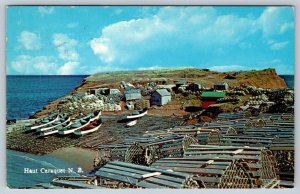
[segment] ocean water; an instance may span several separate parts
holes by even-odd
[[[69,162],[62,160],[49,156],[41,156],[29,154],[10,150],[6,150],[6,155],[7,163],[6,161],[7,171],[7,187],[11,188],[28,187],[33,186],[39,183],[48,183],[52,180],[57,176],[73,176],[80,175],[77,172],[78,166]],[[54,174],[48,173],[46,174],[39,171],[43,168],[46,169],[64,169],[73,168],[74,173],[62,173]],[[24,173],[24,168],[38,169],[38,173],[34,174]]]
[[[50,102],[56,99],[65,95],[73,90],[87,75],[63,76],[11,76],[7,75],[7,90],[6,95],[7,101],[6,106],[7,104],[7,119],[23,119],[27,118],[32,115],[37,111],[42,109],[46,105]]]
[[[7,119],[20,119],[27,118],[42,108],[50,102],[71,92],[86,76],[7,76],[7,91],[6,95],[7,101]],[[67,161],[48,156],[39,156],[10,150],[6,150],[7,180],[7,186],[11,188],[15,188],[33,186],[42,182],[49,182],[57,176],[71,175],[75,175],[74,173],[70,174],[44,174],[40,173],[34,174],[24,174],[24,168],[30,168],[35,169],[48,168],[52,169],[73,168],[77,170],[78,166]]]
[[[282,77],[285,81],[287,84],[289,88],[294,89],[294,75],[280,75],[280,77]]]

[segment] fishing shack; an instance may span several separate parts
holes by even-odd
[[[224,82],[217,82],[219,83],[215,83],[214,86],[214,90],[228,90],[229,88],[229,87],[228,83]]]
[[[225,96],[225,92],[202,92],[201,97],[202,103],[202,107],[203,109],[207,109],[210,105],[215,104],[216,104],[218,99],[226,97]]]
[[[138,100],[142,99],[141,90],[139,89],[134,88],[130,87],[129,89],[126,88],[124,92],[126,101],[131,101]]]
[[[159,89],[155,91],[151,96],[151,103],[152,107],[153,105],[157,105],[161,106],[166,104],[171,101],[171,93],[165,89]]]

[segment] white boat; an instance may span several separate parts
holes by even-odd
[[[96,131],[100,128],[102,124],[102,120],[101,119],[95,120],[94,121],[89,123],[90,124],[82,128],[75,131],[74,130],[74,135],[79,136],[80,136],[91,133]]]
[[[62,129],[58,131],[58,134],[61,135],[67,135],[72,133],[77,130],[79,130],[85,127],[91,123],[89,122],[92,122],[99,119],[101,114],[101,111],[96,111],[80,117],[75,118],[72,122],[73,122],[69,127],[65,128]]]
[[[67,115],[65,114],[62,115],[60,115],[60,118],[54,122],[50,124],[49,124],[46,126],[39,128],[36,129],[37,132],[46,131],[57,127],[66,123],[72,119]]]
[[[140,118],[146,115],[147,113],[147,108],[145,108],[143,109],[138,111],[134,111],[131,115],[127,115],[122,119],[135,119]]]
[[[128,127],[129,127],[133,126],[137,124],[137,120],[134,120],[129,122],[125,125]]]
[[[67,122],[54,128],[44,131],[41,131],[39,135],[40,139],[42,137],[44,137],[58,133],[58,131],[64,128],[65,128],[69,127],[72,123],[71,121],[67,121]]]
[[[36,124],[32,126],[28,127],[25,128],[25,132],[29,132],[33,130],[35,130],[42,127],[46,126],[52,123],[53,123],[59,119],[59,115],[57,114],[51,114],[48,116],[44,117]]]

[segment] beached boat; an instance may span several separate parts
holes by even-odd
[[[146,108],[136,111],[133,112],[129,115],[124,116],[123,119],[127,120],[130,119],[135,119],[140,118],[146,115],[147,113],[147,108]]]
[[[61,135],[65,135],[73,133],[75,131],[85,127],[91,123],[89,122],[92,122],[99,119],[101,114],[101,111],[95,111],[95,112],[85,115],[77,117],[73,120],[72,119],[72,124],[68,127],[62,129],[58,131],[58,134]]]
[[[58,133],[58,131],[64,129],[64,128],[68,128],[72,123],[70,120],[56,127],[43,131],[40,132],[39,137],[40,138],[41,138],[52,135]]]
[[[31,126],[29,126],[25,128],[25,132],[29,132],[37,129],[48,125],[52,123],[53,123],[59,119],[59,115],[57,113],[53,113],[49,115],[45,117],[44,117],[37,123]]]
[[[102,124],[102,120],[100,119],[96,120],[95,120],[91,122],[86,126],[82,128],[75,131],[74,130],[74,135],[79,136],[80,136],[91,133],[96,131],[100,128]]]
[[[134,120],[129,122],[125,125],[128,127],[129,127],[133,126],[137,124],[137,120]]]
[[[60,114],[59,115],[59,119],[54,122],[42,127],[36,129],[37,132],[45,131],[49,130],[53,128],[55,128],[68,122],[69,120],[70,122],[70,116],[69,118],[68,114],[64,113]]]

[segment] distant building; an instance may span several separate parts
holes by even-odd
[[[229,89],[229,85],[225,82],[219,82],[214,84],[214,89],[217,90],[228,90]]]
[[[138,100],[142,99],[142,97],[140,89],[130,88],[131,89],[126,89],[124,92],[126,101],[134,100]]]
[[[171,101],[171,93],[169,92],[165,89],[159,89],[155,91],[151,96],[151,105],[154,106],[152,105],[157,105],[161,106],[166,104]]]
[[[186,85],[187,81],[185,80],[178,80],[180,81],[176,82],[176,88],[178,88],[183,85]]]
[[[121,93],[119,89],[109,89],[109,95],[114,94],[116,94]]]
[[[217,101],[218,99],[226,97],[225,96],[225,92],[202,92],[201,96],[202,106],[203,109],[207,109],[210,105],[217,103]]]
[[[200,91],[202,88],[201,84],[199,83],[192,83],[188,85],[186,89],[194,92]]]
[[[166,90],[171,91],[177,86],[174,84],[170,84],[168,85],[157,85],[157,88],[160,89],[168,89]]]
[[[98,95],[107,95],[109,88],[93,88],[89,90],[90,95],[91,94]]]

